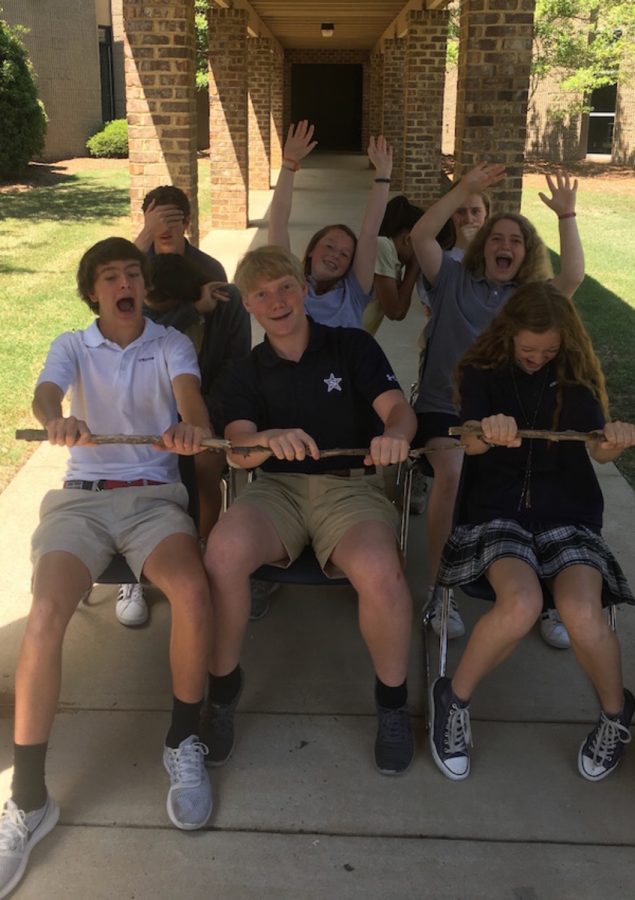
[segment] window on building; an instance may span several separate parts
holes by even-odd
[[[99,39],[99,51],[101,94],[102,118],[104,122],[112,121],[115,117],[114,80],[113,59],[113,44],[112,27],[99,25],[98,29]]]
[[[617,83],[594,89],[589,103],[593,110],[589,115],[588,139],[587,144],[587,154],[611,154],[613,138],[617,97]]]

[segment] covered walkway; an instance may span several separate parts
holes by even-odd
[[[168,603],[151,592],[151,623],[138,631],[125,630],[114,620],[115,589],[101,585],[74,617],[67,636],[61,708],[50,745],[48,780],[62,811],[61,824],[32,854],[29,872],[15,896],[23,900],[113,900],[172,900],[179,895],[197,900],[419,900],[592,900],[631,897],[635,870],[635,750],[631,749],[618,771],[604,783],[588,784],[576,772],[577,747],[596,716],[596,703],[569,653],[550,649],[533,633],[512,659],[489,678],[473,705],[474,756],[471,779],[459,785],[445,780],[432,763],[424,730],[419,636],[415,626],[409,676],[418,747],[412,770],[400,779],[378,776],[371,761],[375,726],[371,667],[357,630],[355,598],[349,588],[279,590],[269,617],[249,627],[244,656],[246,684],[237,719],[237,749],[228,765],[212,772],[216,808],[208,831],[186,834],[170,828],[165,810],[166,779],[160,757],[171,701],[167,663]],[[44,490],[59,483],[65,452],[47,445],[40,448],[0,498],[2,586],[0,590],[0,794],[6,797],[10,784],[13,677],[21,632],[29,606],[29,539]],[[292,221],[293,246],[299,253],[314,225],[339,220],[359,225],[370,175],[360,158],[315,156],[299,174]],[[606,535],[631,580],[635,584],[632,538],[635,496],[611,464],[600,471],[607,502]],[[378,336],[406,386],[416,370],[415,342],[422,316],[415,307],[404,322],[383,324]],[[232,271],[235,260],[248,246],[265,239],[261,228],[211,233],[202,244]],[[417,620],[426,585],[422,518],[412,518],[408,570]],[[631,609],[619,616],[627,685],[635,685],[635,624]],[[263,192],[251,196],[252,218],[264,216],[270,194]],[[470,627],[483,609],[479,602],[458,599]],[[450,668],[465,642],[452,646]]]

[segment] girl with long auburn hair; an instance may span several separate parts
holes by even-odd
[[[601,367],[572,302],[549,283],[529,283],[518,290],[462,360],[458,372],[461,421],[481,428],[483,436],[463,436],[466,457],[455,527],[443,551],[439,580],[445,586],[487,581],[495,595],[494,607],[478,621],[452,678],[441,677],[433,684],[431,746],[435,762],[448,779],[461,780],[468,776],[470,743],[469,702],[481,679],[507,658],[535,623],[543,608],[543,585],[547,588],[567,629],[577,661],[594,686],[601,705],[599,721],[580,746],[577,763],[580,774],[591,782],[603,779],[616,767],[631,736],[629,728],[635,707],[633,695],[623,688],[618,640],[603,612],[603,607],[635,600],[621,569],[601,535],[603,499],[590,457],[601,463],[610,461],[635,444],[635,424],[608,421],[608,403]],[[518,429],[592,432],[587,442],[519,438]]]
[[[447,220],[468,203],[471,196],[480,194],[505,179],[505,168],[500,165],[482,162],[467,172],[453,188],[432,205],[411,231],[412,246],[421,269],[423,284],[432,308],[432,321],[427,327],[426,361],[422,371],[415,409],[419,427],[413,445],[435,450],[458,445],[448,434],[448,427],[459,423],[453,400],[452,375],[460,359],[516,290],[530,281],[553,280],[554,285],[567,296],[572,296],[584,277],[584,259],[575,219],[577,182],[565,175],[547,176],[549,195],[540,193],[541,200],[558,216],[560,239],[560,272],[554,276],[546,247],[531,223],[520,214],[503,212],[490,217],[472,239],[461,261],[457,261],[441,248],[436,236]],[[462,452],[430,453],[428,459],[434,473],[426,514],[430,585],[429,589],[430,621],[436,632],[440,627],[440,592],[437,585],[438,568],[442,549],[449,535],[462,462]],[[457,607],[452,597],[448,637],[460,637],[465,629]],[[544,629],[541,619],[541,633],[546,640],[559,646],[567,646],[566,633],[558,645]]]

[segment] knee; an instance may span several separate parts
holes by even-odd
[[[201,570],[195,573],[185,572],[173,581],[168,593],[168,599],[174,612],[178,615],[185,616],[193,623],[205,625],[209,619],[211,608],[209,586],[205,573]]]
[[[224,530],[222,520],[211,532],[204,555],[204,562],[205,568],[212,584],[230,579],[238,572],[243,573],[250,567],[250,548],[247,536]]]
[[[497,596],[498,613],[504,624],[506,632],[514,639],[519,640],[527,634],[536,622],[542,609],[543,603],[542,593],[523,585],[513,585],[506,590],[505,595],[500,601]]]
[[[403,603],[404,596],[410,597],[409,590],[402,564],[397,551],[392,549],[381,554],[377,553],[362,554],[351,566],[350,580],[356,587],[359,593],[373,600],[376,605],[392,608]]]
[[[575,596],[570,602],[565,598],[559,598],[556,605],[572,641],[581,646],[591,646],[601,638],[608,636],[611,632],[610,626],[602,611],[599,601],[593,602]]]

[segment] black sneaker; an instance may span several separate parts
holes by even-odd
[[[470,769],[469,747],[472,743],[469,711],[468,707],[461,707],[453,698],[450,679],[446,677],[439,677],[433,684],[430,698],[432,722],[430,733],[430,744],[434,761],[445,776],[452,780],[459,781],[468,777]]]
[[[280,587],[280,583],[265,581],[251,578],[250,581],[250,612],[249,617],[250,621],[259,621],[265,617],[269,612],[271,605],[273,593]]]
[[[206,699],[201,712],[199,727],[199,739],[208,747],[208,753],[205,759],[205,765],[214,767],[223,765],[230,757],[233,751],[235,742],[234,731],[234,714],[242,692],[244,679],[241,668],[240,673],[240,687],[234,699],[228,704],[221,704],[213,702],[209,696]]]
[[[609,775],[617,766],[625,750],[625,745],[631,741],[630,725],[635,709],[635,699],[630,691],[624,689],[624,704],[621,712],[615,717],[608,717],[603,710],[597,724],[581,745],[578,756],[578,768],[581,775],[589,781],[599,781]]]
[[[414,741],[409,714],[406,708],[390,709],[377,705],[378,728],[374,751],[375,757],[375,764],[379,772],[386,775],[395,775],[404,773],[409,767],[414,757]]]

